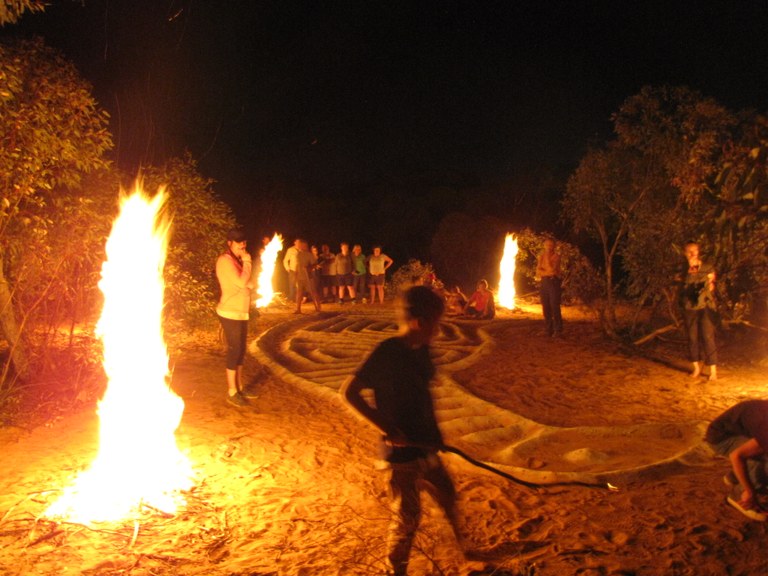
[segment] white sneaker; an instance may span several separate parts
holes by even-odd
[[[740,512],[745,516],[750,519],[756,521],[764,522],[768,520],[768,516],[764,512],[757,510],[753,509],[749,509],[742,507],[738,501],[729,496],[727,499],[728,504]]]

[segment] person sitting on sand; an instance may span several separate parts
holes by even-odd
[[[463,314],[469,317],[479,319],[492,319],[495,315],[495,304],[493,294],[489,289],[486,279],[481,279],[477,284],[475,292],[470,297],[464,307]]]
[[[451,289],[448,289],[445,294],[446,302],[447,314],[452,315],[462,314],[468,300],[466,296],[461,290],[459,286],[455,286]]]
[[[426,286],[414,286],[405,291],[399,309],[403,334],[381,342],[354,375],[342,388],[341,392],[347,404],[382,432],[382,447],[389,465],[392,514],[387,545],[387,559],[392,575],[401,576],[407,574],[408,559],[421,515],[420,492],[425,488],[443,509],[460,543],[456,521],[456,494],[454,486],[437,453],[444,444],[435,416],[429,384],[435,373],[435,368],[430,356],[430,344],[437,333],[444,306],[443,299]],[[362,392],[367,389],[373,391],[373,401],[370,405]]]
[[[715,453],[729,458],[733,469],[724,478],[725,484],[731,486],[731,492],[727,498],[729,504],[750,519],[760,521],[766,521],[768,515],[759,503],[756,494],[765,490],[768,479],[768,456],[765,451],[768,446],[768,400],[753,399],[740,402],[719,415],[707,428],[705,439]]]

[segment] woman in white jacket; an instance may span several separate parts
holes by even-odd
[[[242,374],[246,347],[252,285],[252,259],[246,248],[246,240],[242,229],[232,229],[227,236],[227,251],[219,256],[216,263],[216,274],[220,286],[221,296],[216,309],[217,315],[221,323],[227,344],[226,363],[226,378],[228,390],[227,400],[232,404],[238,406],[246,406],[248,403],[243,393]]]

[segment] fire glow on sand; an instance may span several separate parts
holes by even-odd
[[[273,281],[274,271],[278,255],[283,247],[283,240],[280,234],[275,233],[271,241],[265,246],[260,258],[261,269],[257,281],[257,294],[256,307],[258,308],[267,306],[272,300],[275,294],[273,287]]]
[[[166,196],[162,187],[152,199],[147,198],[138,182],[132,195],[121,197],[120,214],[114,223],[106,245],[107,260],[103,263],[99,286],[104,296],[103,308],[96,330],[103,343],[103,362],[108,382],[106,390],[98,405],[99,427],[99,446],[96,458],[46,511],[43,516],[86,524],[101,521],[117,521],[129,517],[144,505],[172,514],[183,501],[179,492],[193,486],[191,464],[177,446],[174,434],[184,411],[184,401],[170,389],[167,349],[163,338],[162,315],[164,296],[163,268],[165,263],[170,223],[163,213]]]
[[[505,245],[503,255],[500,264],[500,279],[498,291],[498,304],[503,307],[509,309],[514,309],[516,305],[515,300],[516,294],[514,282],[514,278],[516,265],[516,258],[519,250],[517,240],[515,235],[507,233],[505,240]]]

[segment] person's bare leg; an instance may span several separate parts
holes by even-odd
[[[369,303],[374,305],[375,301],[376,287],[375,285],[371,285],[369,289],[370,291],[370,298]]]
[[[348,289],[351,301],[354,302],[356,296],[356,292],[355,291],[354,286],[348,286]]]
[[[708,380],[711,381],[716,381],[717,379],[717,369],[716,365],[711,365]]]
[[[384,300],[384,285],[380,285],[376,287],[379,295],[379,301],[382,305],[383,304]]]
[[[236,370],[236,390],[239,392],[243,392],[243,366],[239,365]]]
[[[315,308],[317,312],[321,311],[321,301],[319,296],[316,290],[311,288],[310,292]]]
[[[228,394],[231,396],[235,395],[238,391],[238,387],[237,383],[238,381],[238,377],[237,370],[226,369],[226,375],[228,390]]]
[[[701,363],[699,362],[693,362],[693,369],[690,375],[691,378],[697,378],[700,376],[701,372]]]

